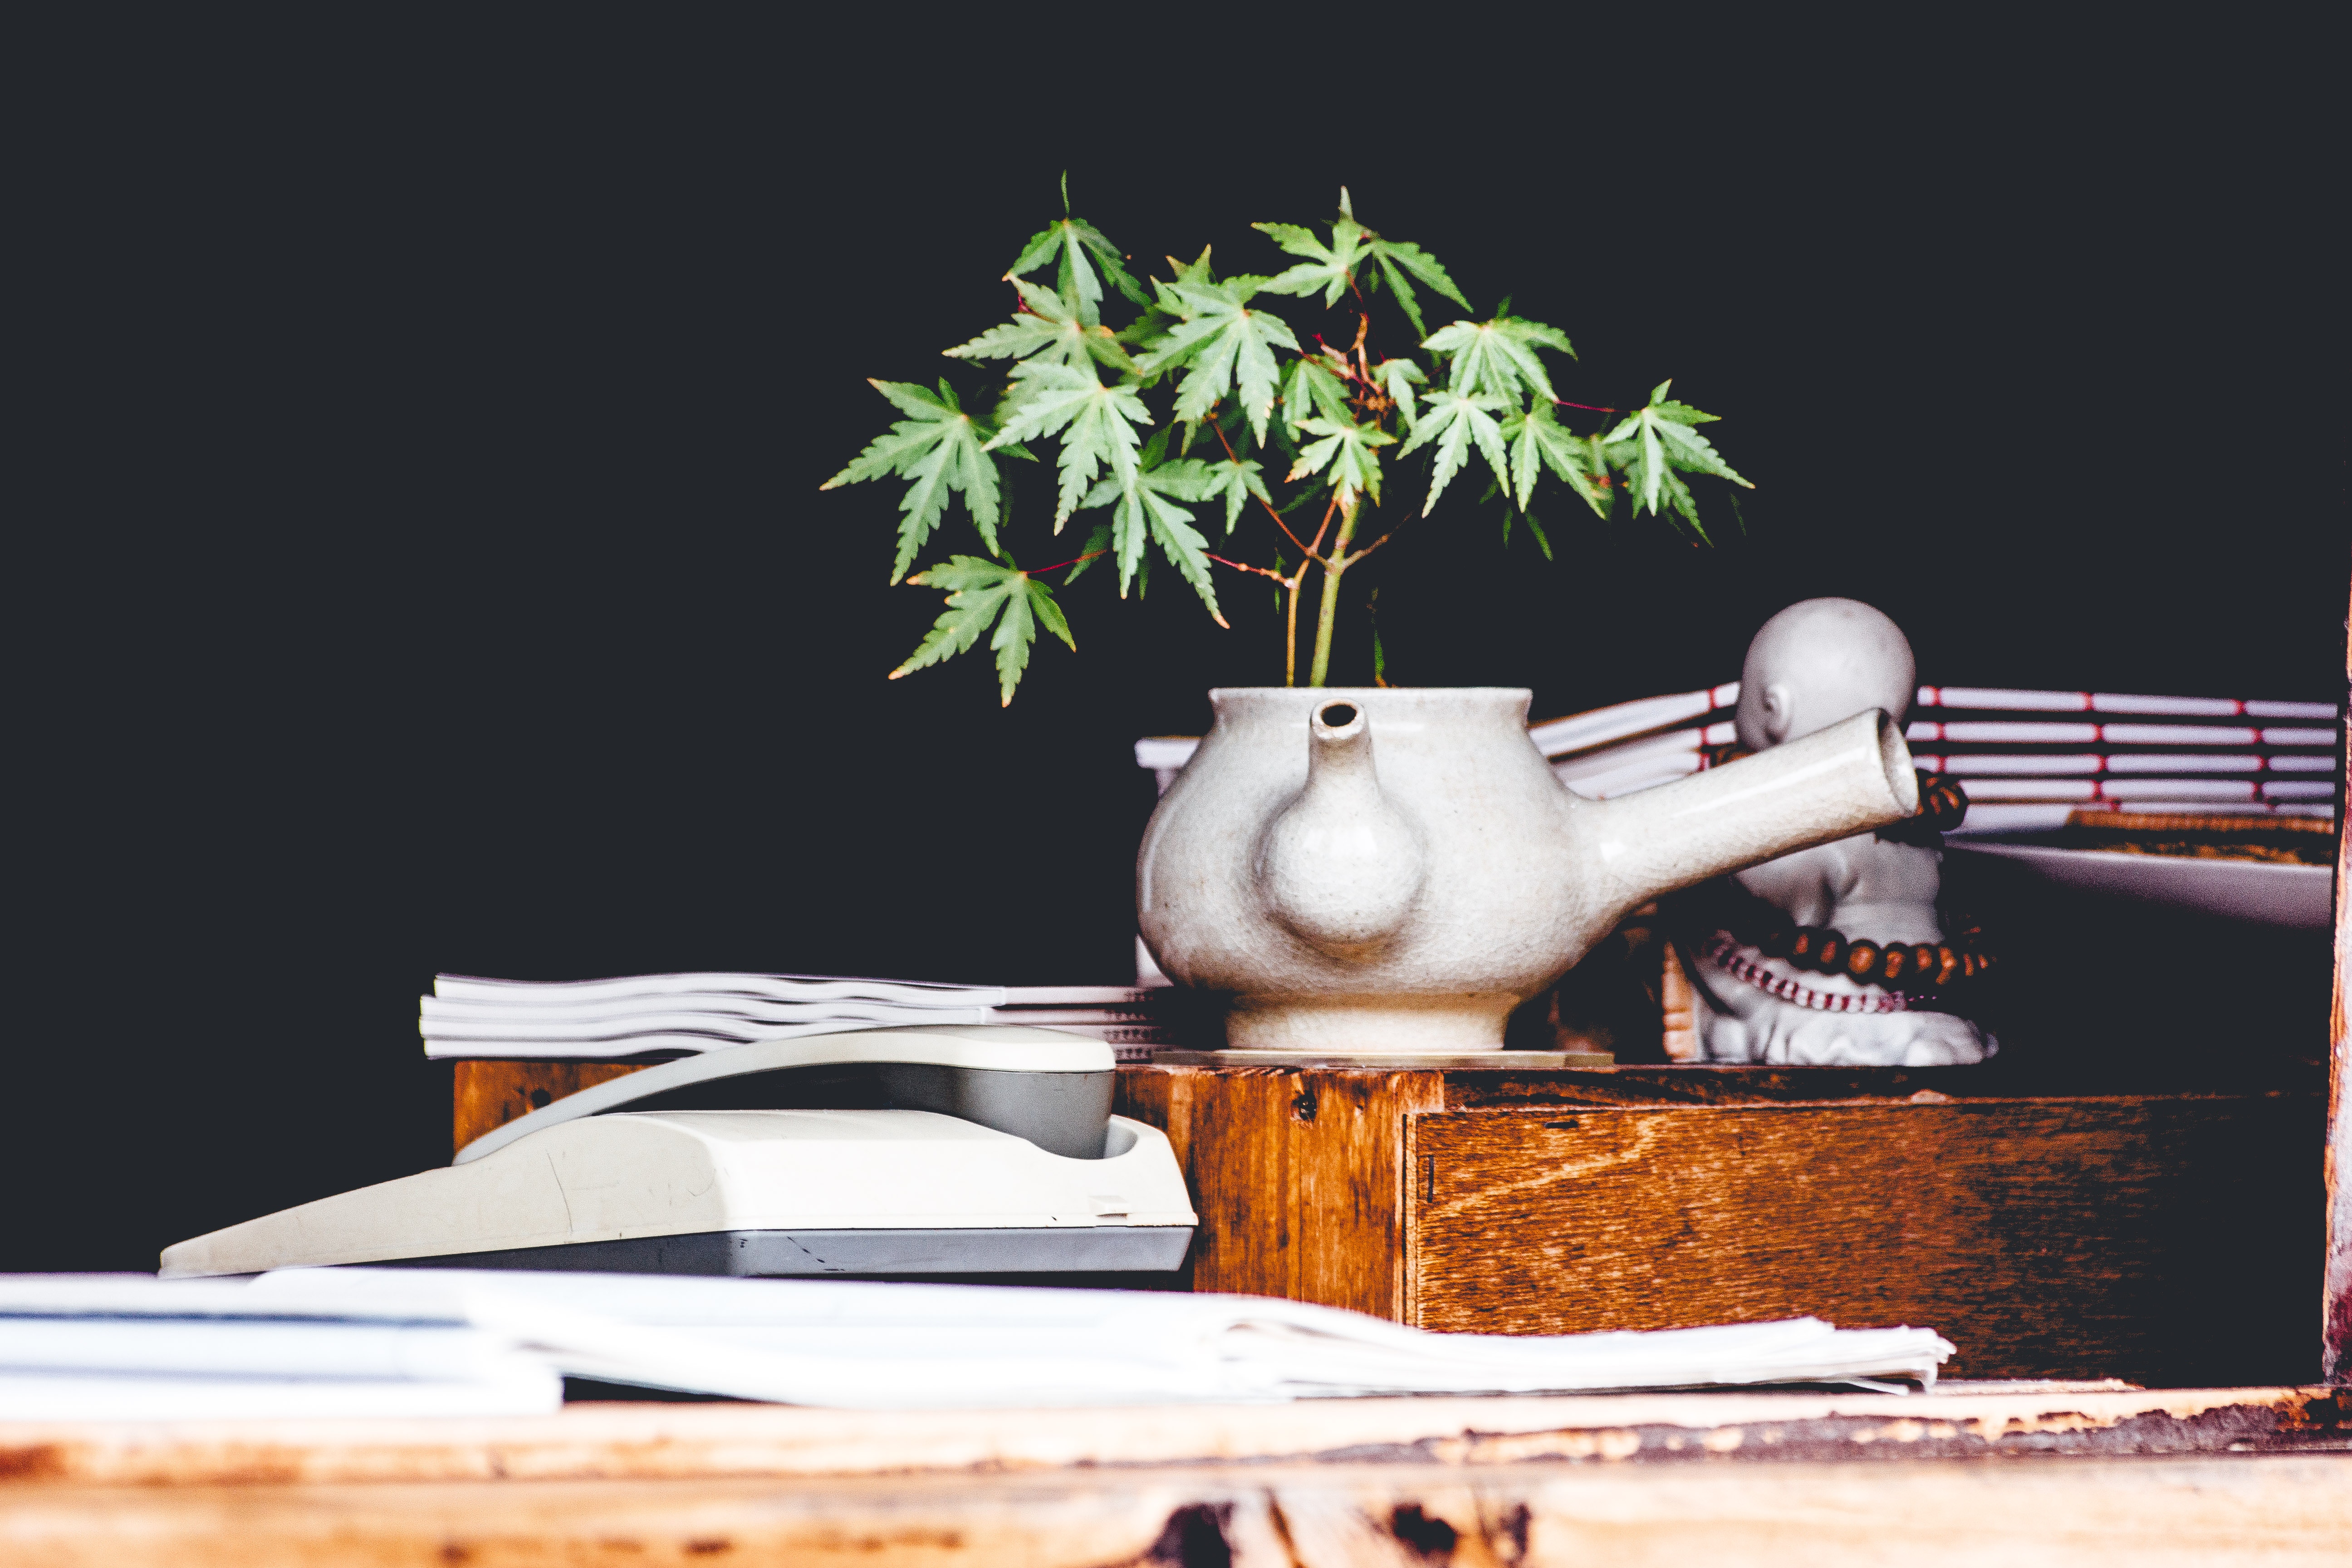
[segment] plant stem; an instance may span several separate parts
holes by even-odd
[[[1321,563],[1328,567],[1328,563],[1316,553],[1330,531],[1331,518],[1339,510],[1339,496],[1335,493],[1327,508],[1311,545],[1302,545],[1305,554],[1287,583],[1288,592],[1286,653],[1286,686],[1296,686],[1297,618],[1298,591],[1311,564]],[[1346,526],[1353,527],[1351,515]],[[1309,684],[1320,685],[1319,678]]]
[[[1315,649],[1307,684],[1319,689],[1326,684],[1340,581],[1349,560],[1347,551],[1356,525],[1356,510],[1351,507],[1342,510],[1341,522],[1330,556],[1325,563]]]

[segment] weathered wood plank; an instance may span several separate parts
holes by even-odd
[[[1257,1293],[1353,1309],[1394,1320],[1403,1310],[1402,1153],[1404,1115],[1443,1105],[1444,1074],[1429,1071],[1151,1067],[1121,1070],[1119,1109],[1168,1131],[1202,1220],[1192,1250],[1192,1282],[1194,1289]]]
[[[160,1423],[0,1423],[0,1498],[39,1485],[323,1485],[499,1480],[609,1480],[1031,1472],[1040,1469],[1371,1461],[1482,1467],[1570,1458],[1603,1463],[1764,1462],[2238,1451],[2286,1452],[2352,1442],[2347,1403],[2326,1387],[2148,1391],[2110,1384],[2042,1384],[1974,1388],[1947,1384],[1932,1393],[1898,1395],[1858,1390],[1323,1400],[1271,1405],[1028,1410],[857,1411],[736,1404],[580,1403],[543,1416],[451,1419],[253,1420]]]
[[[1478,1568],[1605,1561],[1621,1568],[1687,1568],[1694,1561],[1830,1568],[1901,1561],[1925,1568],[1960,1563],[2188,1565],[2338,1563],[2352,1546],[2352,1455],[1954,1464],[1611,1467],[1535,1462],[1474,1474],[1435,1467],[1349,1466],[821,1481],[499,1482],[344,1487],[42,1488],[14,1496],[0,1521],[0,1554],[22,1568],[143,1563],[265,1568],[282,1563],[533,1565],[564,1563],[853,1562],[867,1566],[1000,1563],[1038,1568],[1218,1563],[1239,1568]]]
[[[2310,1377],[2317,1369],[2293,1326],[2311,1281],[2320,1105],[2309,1096],[2176,1099],[1413,1114],[1408,1321],[1439,1330],[1519,1333],[1661,1328],[1814,1314],[1851,1326],[1906,1322],[1937,1328],[1958,1346],[1958,1376],[2111,1376],[2179,1384]]]

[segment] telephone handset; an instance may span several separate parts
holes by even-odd
[[[898,1026],[743,1045],[672,1060],[568,1095],[476,1139],[458,1152],[452,1163],[464,1165],[550,1126],[613,1111],[767,1109],[912,1109],[950,1115],[1027,1140],[1047,1151],[1071,1159],[1102,1159],[1110,1121],[1116,1063],[1111,1047],[1099,1041],[1042,1027],[995,1025]]]
[[[1175,1269],[1197,1225],[1173,1152],[1160,1131],[1110,1112],[1114,1057],[1103,1042],[1031,1026],[976,1025],[881,1028],[740,1046],[662,1064],[566,1097],[468,1143],[451,1165],[331,1197],[175,1244],[162,1255],[165,1277],[252,1273],[278,1267],[355,1264],[766,1275],[977,1275]]]

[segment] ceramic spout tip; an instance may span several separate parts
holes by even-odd
[[[1332,700],[1316,709],[1310,717],[1310,728],[1316,739],[1325,741],[1342,741],[1351,739],[1366,731],[1368,721],[1363,710],[1356,704],[1343,700]]]

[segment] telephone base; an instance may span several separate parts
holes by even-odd
[[[953,1227],[711,1231],[372,1262],[369,1267],[496,1268],[752,1277],[806,1277],[1094,1272],[1171,1271],[1181,1268],[1194,1231],[1191,1226],[1097,1226],[1087,1227]]]

